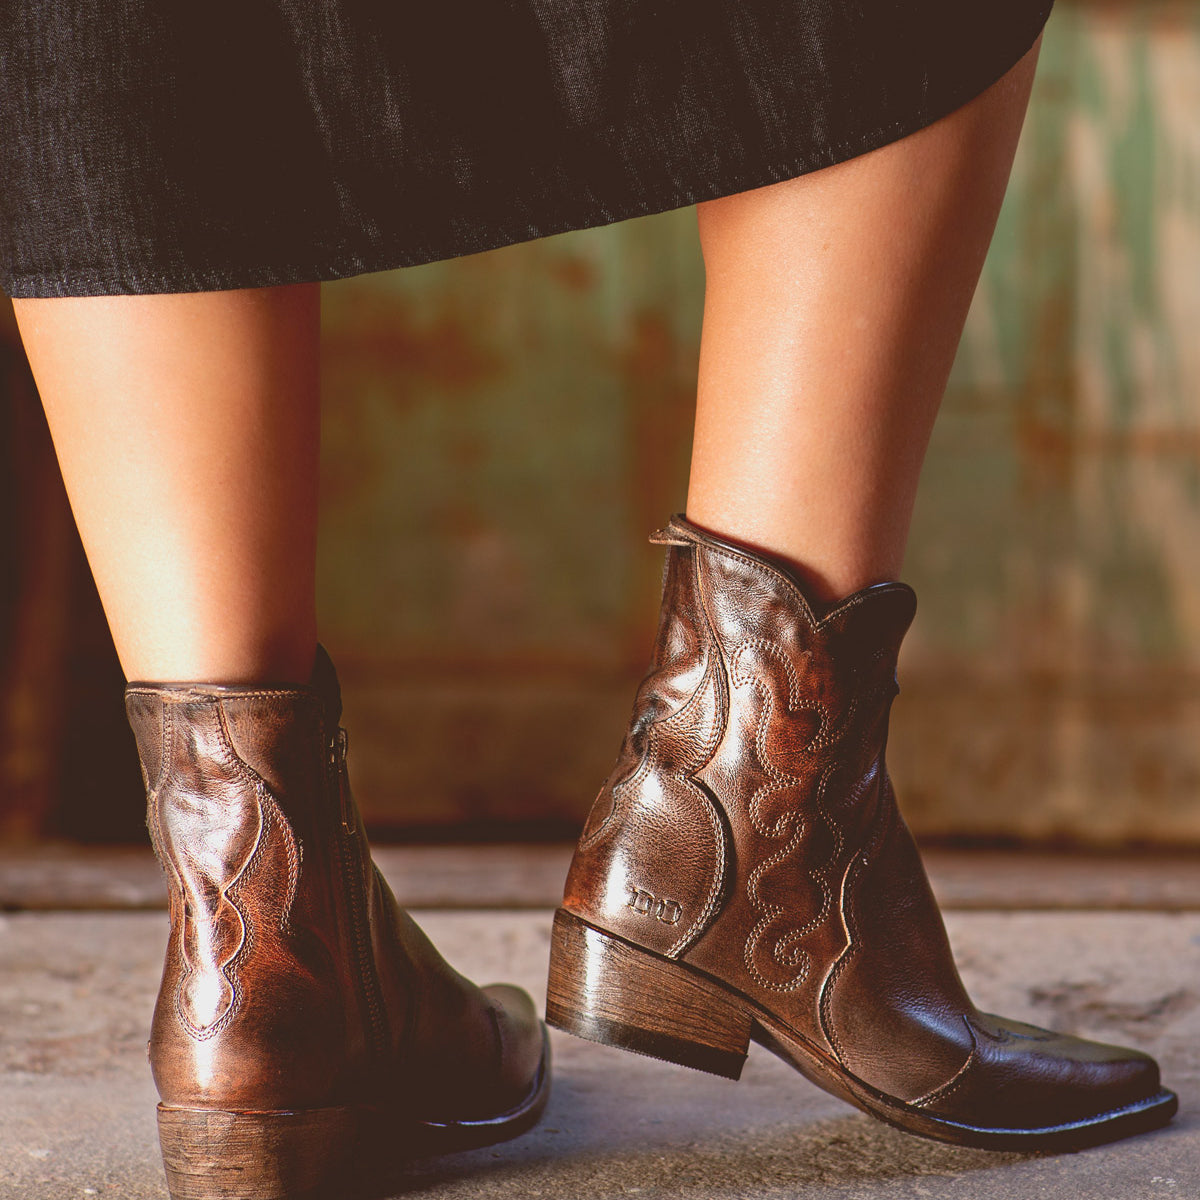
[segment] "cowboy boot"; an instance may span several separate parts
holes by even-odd
[[[615,768],[598,796],[578,846],[553,928],[547,1022],[580,1036],[737,1079],[753,1038],[826,1090],[903,1130],[962,1145],[1025,1150],[1080,1147],[1163,1125],[1176,1111],[1176,1096],[1161,1088],[1156,1062],[1138,1052],[1064,1036],[978,1011],[964,990],[914,842],[897,808],[884,757],[898,650],[916,609],[913,590],[898,581],[869,586],[819,613],[786,566],[707,534],[678,517],[651,539],[670,548],[655,655]]]
[[[528,995],[504,984],[480,989],[451,969],[397,903],[373,862],[347,778],[339,689],[332,665],[322,649],[309,686],[233,686],[133,683],[126,691],[127,712],[138,744],[148,795],[148,825],[170,889],[170,934],[148,1051],[157,1088],[160,1141],[172,1200],[292,1200],[384,1188],[386,1165],[398,1159],[503,1140],[533,1125],[545,1105],[549,1080],[547,1038]]]

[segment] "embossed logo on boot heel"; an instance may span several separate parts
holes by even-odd
[[[679,921],[682,914],[682,906],[678,901],[656,897],[651,891],[631,885],[629,887],[630,897],[627,906],[641,915],[651,916],[664,924],[673,925]]]

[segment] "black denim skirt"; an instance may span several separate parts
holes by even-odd
[[[197,291],[329,279],[436,260],[672,208],[776,182],[861,154],[925,126],[969,100],[1004,74],[1034,44],[1052,0],[423,0],[70,0],[0,0],[0,285],[13,297]]]

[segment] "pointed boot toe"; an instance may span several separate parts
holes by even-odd
[[[1037,1138],[1042,1148],[1072,1148],[1095,1141],[1107,1141],[1163,1122],[1174,1110],[1174,1096],[1162,1089],[1158,1064],[1148,1055],[1133,1049],[1077,1038],[986,1013],[977,1013],[969,1023],[974,1045],[970,1059],[954,1078],[918,1103],[925,1112],[960,1130],[976,1144],[993,1144],[1000,1148],[1023,1145],[1030,1135]]]
[[[509,984],[491,984],[481,989],[489,1004],[489,1013],[495,1029],[495,1055],[488,1061],[486,1086],[478,1093],[487,1100],[476,1105],[476,1115],[469,1120],[459,1119],[463,1134],[458,1140],[460,1145],[485,1145],[497,1139],[489,1136],[489,1131],[499,1126],[506,1127],[506,1137],[515,1135],[536,1122],[546,1102],[550,1056],[548,1037],[533,1000],[524,990]]]
[[[170,932],[150,1041],[150,1062],[158,1089],[160,1140],[171,1200],[313,1200],[379,1194],[410,1158],[514,1137],[536,1121],[546,1102],[550,1076],[545,1031],[527,995],[508,986],[487,993],[452,969],[396,901],[373,862],[349,783],[339,689],[332,665],[321,650],[311,685],[271,687],[131,683],[125,700],[140,752],[148,795],[148,825],[169,885]]]
[[[567,1032],[737,1079],[752,1039],[769,1048],[826,1090],[903,1130],[962,1145],[1025,1150],[1077,1148],[1161,1126],[1176,1112],[1176,1096],[1161,1087],[1154,1060],[1132,1051],[1059,1035],[978,1012],[963,988],[917,849],[896,805],[885,761],[888,713],[895,696],[898,649],[915,613],[915,595],[904,583],[879,583],[818,611],[786,566],[699,530],[679,516],[651,539],[669,549],[654,662],[639,690],[618,762],[595,802],[574,856],[552,938],[547,1019]]]
[[[491,1005],[497,1030],[500,1058],[497,1074],[501,1087],[501,1106],[505,1096],[510,1102],[506,1108],[516,1107],[528,1090],[530,1080],[537,1078],[542,1063],[548,1059],[545,1030],[532,999],[524,990],[509,984],[490,984],[481,988]]]

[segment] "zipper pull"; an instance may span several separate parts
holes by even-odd
[[[339,727],[330,747],[330,761],[338,790],[343,829],[347,835],[353,835],[357,829],[353,806],[348,789],[343,783],[342,770],[345,764],[348,750],[348,734],[344,728]]]

